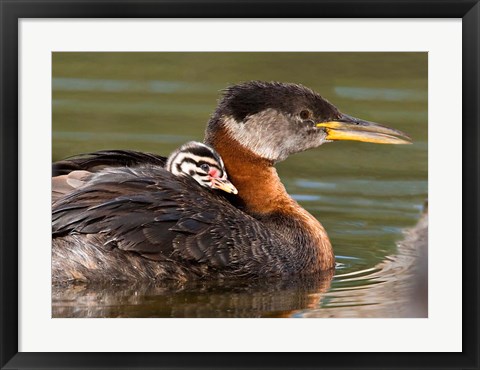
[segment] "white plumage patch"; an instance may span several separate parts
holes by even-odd
[[[218,177],[226,180],[227,176],[222,159],[212,148],[202,143],[196,142],[190,142],[183,145],[169,156],[166,165],[167,170],[177,176],[190,176],[203,186],[210,187],[212,179],[207,170],[203,169],[205,165],[216,169],[221,176]],[[202,155],[196,154],[197,153],[202,153]]]

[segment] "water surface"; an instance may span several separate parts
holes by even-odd
[[[345,113],[400,129],[413,137],[413,145],[396,146],[349,142],[328,143],[319,148],[295,155],[278,164],[277,169],[289,193],[325,225],[333,244],[337,262],[336,272],[306,280],[193,282],[188,284],[167,283],[161,286],[83,285],[54,289],[52,299],[54,317],[311,317],[392,317],[413,315],[408,294],[391,295],[392,281],[399,292],[411,287],[412,267],[418,264],[411,249],[403,250],[397,243],[405,237],[405,230],[418,223],[427,194],[427,53],[54,53],[52,91],[53,161],[75,154],[104,149],[133,149],[166,155],[186,141],[202,140],[206,122],[214,109],[221,89],[233,83],[255,79],[301,83],[317,91]]]

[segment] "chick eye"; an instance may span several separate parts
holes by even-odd
[[[304,120],[311,118],[311,112],[308,110],[302,110],[300,113],[300,118]]]
[[[210,166],[206,164],[202,164],[200,167],[201,170],[208,173],[208,172],[210,168]]]

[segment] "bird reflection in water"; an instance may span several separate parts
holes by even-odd
[[[144,281],[135,283],[81,283],[52,286],[52,317],[177,317],[206,318],[221,317],[226,318],[253,317],[292,317],[303,309],[319,307],[324,293],[328,291],[334,274],[334,269],[306,278],[253,280],[243,279],[239,280],[203,281],[180,283],[176,282],[150,283]]]

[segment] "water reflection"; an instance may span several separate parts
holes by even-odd
[[[427,131],[427,53],[53,53],[52,134],[52,161],[76,154],[105,149],[131,149],[167,155],[184,142],[203,138],[206,123],[215,106],[221,89],[233,83],[255,79],[302,83],[316,90],[346,113],[403,130],[414,139],[413,145],[393,147],[362,143],[333,143],[291,157],[276,167],[288,191],[298,202],[323,223],[330,236],[337,258],[335,275],[307,281],[231,282],[192,283],[188,285],[140,286],[94,286],[82,285],[53,288],[52,304],[54,317],[201,317],[261,317],[272,316],[305,317],[371,317],[425,316],[425,309],[415,311],[410,296],[418,293],[421,298],[413,302],[425,301],[426,291],[412,288],[417,260],[399,241],[405,237],[404,230],[416,224],[421,215],[423,202],[427,197],[428,138]]]
[[[302,317],[428,317],[427,291],[428,279],[427,253],[428,243],[428,216],[426,212],[416,226],[405,233],[405,238],[399,243],[397,254],[390,256],[386,256],[384,260],[374,267],[348,273],[343,273],[337,269],[337,274],[333,280],[330,293],[324,295],[324,306],[302,312]],[[362,309],[351,309],[357,306],[362,306]]]
[[[242,281],[237,280],[209,281],[185,283],[165,282],[161,285],[137,284],[82,284],[66,286],[55,286],[52,290],[53,304],[52,317],[180,317],[201,318],[222,317],[226,318],[245,317],[290,317],[300,310],[319,307],[323,293],[329,290],[334,273],[334,269],[321,275],[300,279],[270,279],[259,281]]]

